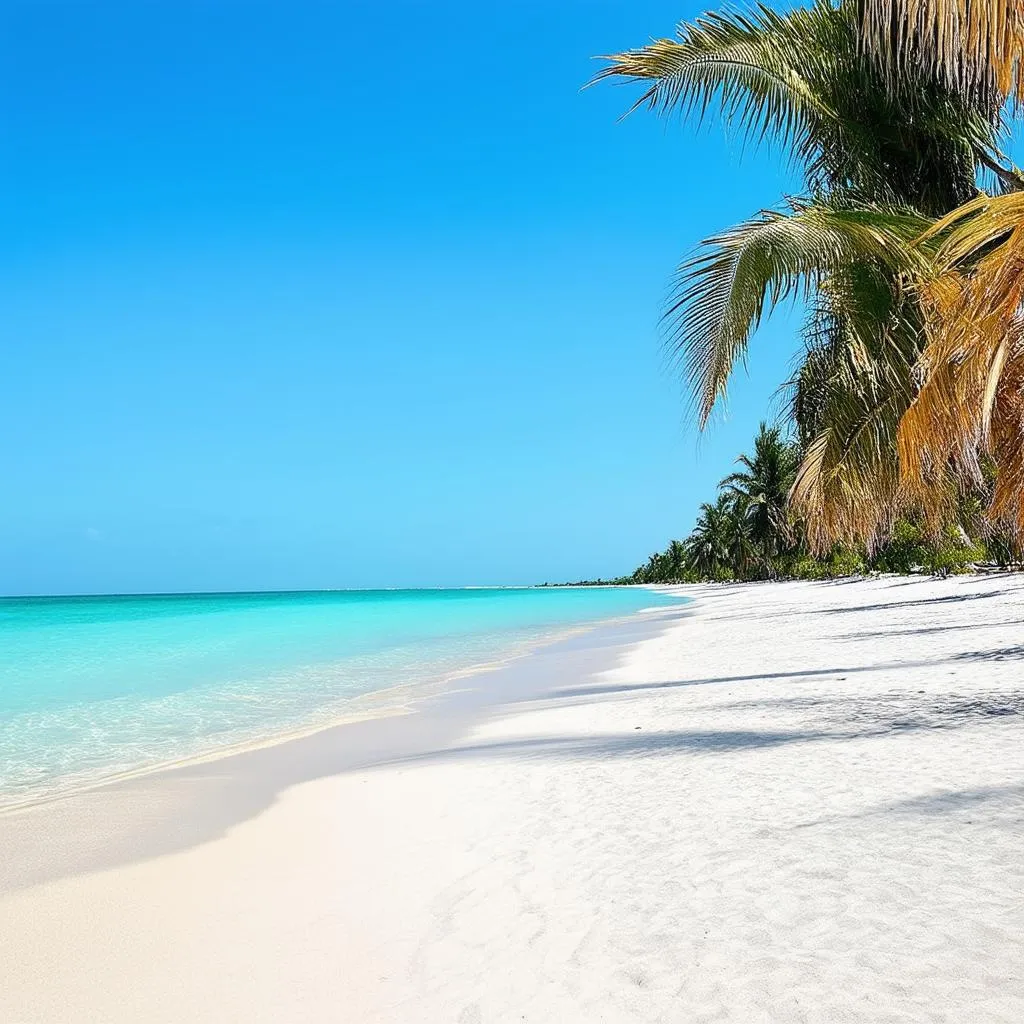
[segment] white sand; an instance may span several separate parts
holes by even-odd
[[[587,686],[567,677],[561,694],[510,708],[436,756],[294,786],[266,811],[213,842],[143,862],[16,891],[0,901],[0,1021],[49,1022],[681,1022],[1022,1022],[1024,1000],[1024,579],[992,578],[697,588],[698,611]]]

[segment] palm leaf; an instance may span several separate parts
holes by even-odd
[[[1020,0],[862,0],[863,37],[866,47],[879,56],[894,73],[923,62],[931,64],[956,88],[995,104],[1008,95],[1024,96],[1021,61],[1024,50],[1024,2]]]
[[[792,203],[790,214],[766,211],[752,220],[705,241],[698,253],[679,268],[677,294],[665,316],[670,352],[679,361],[690,384],[699,422],[705,425],[717,400],[724,396],[729,376],[767,310],[788,298],[814,291],[832,275],[849,264],[867,262],[888,268],[895,275],[911,270],[921,258],[908,243],[928,225],[924,219],[903,211],[861,210]]]
[[[814,348],[809,354],[797,383],[795,400],[805,404],[805,455],[790,498],[794,512],[804,523],[811,550],[823,551],[837,542],[874,546],[883,537],[904,502],[899,490],[896,439],[899,422],[914,396],[913,368],[923,337],[921,317],[907,278],[893,280],[885,267],[847,266],[833,275],[820,292]]]
[[[812,61],[838,49],[843,23],[828,4],[818,3],[811,7],[781,14],[761,4],[748,13],[710,13],[678,29],[678,39],[658,39],[649,45],[606,57],[611,63],[596,75],[592,82],[615,78],[639,82],[647,87],[629,110],[645,107],[659,114],[675,112],[702,120],[713,105],[719,106],[724,121],[759,139],[769,134],[783,146],[797,144],[807,135],[812,119],[837,117],[816,92],[805,70]]]
[[[919,364],[920,391],[900,424],[899,447],[905,485],[938,523],[957,493],[969,487],[979,492],[987,489],[990,464],[996,472],[991,498],[991,515],[1024,532],[1024,389],[1024,193],[1014,193],[998,197],[983,197],[943,219],[921,239],[924,245],[936,245],[934,275],[921,283],[920,292],[929,336]]]
[[[760,4],[747,13],[709,14],[678,28],[676,39],[659,39],[646,46],[610,56],[594,81],[613,79],[639,83],[645,88],[629,110],[645,107],[660,115],[675,113],[700,122],[714,109],[725,123],[753,141],[771,139],[804,171],[809,191],[816,194],[851,188],[877,203],[914,206],[926,213],[939,214],[971,198],[977,161],[986,160],[996,166],[994,142],[998,124],[997,112],[989,107],[974,108],[939,78],[905,73],[895,80],[886,77],[877,62],[865,58],[856,20],[849,5],[818,0],[810,6],[779,13]]]

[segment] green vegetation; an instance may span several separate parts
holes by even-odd
[[[737,461],[741,469],[722,480],[716,502],[702,504],[694,529],[684,541],[673,540],[665,551],[654,554],[631,575],[615,583],[676,583],[793,578],[802,579],[828,579],[872,572],[949,574],[970,571],[975,564],[987,561],[1006,568],[1019,558],[1019,550],[1010,536],[988,532],[976,505],[963,504],[956,521],[937,536],[921,524],[903,519],[896,521],[886,542],[871,552],[866,548],[835,543],[828,551],[813,553],[803,525],[786,502],[801,460],[800,444],[783,436],[780,430],[762,425],[755,440],[753,455],[742,454]]]
[[[809,307],[802,361],[789,387],[788,438],[765,428],[739,471],[724,480],[717,501],[704,505],[691,538],[650,559],[632,578],[764,578],[779,575],[834,575],[864,567],[958,571],[982,552],[1008,560],[1024,532],[1024,226],[1024,176],[1003,156],[1011,105],[1024,99],[1024,0],[935,0],[818,0],[805,7],[706,14],[665,39],[612,56],[598,79],[625,79],[643,87],[634,107],[699,121],[715,111],[743,137],[778,146],[803,171],[803,192],[705,241],[679,268],[676,291],[665,314],[668,344],[690,388],[699,425],[707,425],[762,318],[783,300],[803,299]]]

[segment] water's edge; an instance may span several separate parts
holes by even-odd
[[[525,643],[499,660],[469,665],[441,677],[408,683],[400,682],[350,698],[345,710],[330,718],[311,722],[298,728],[271,729],[238,742],[212,746],[188,755],[150,763],[128,770],[99,775],[82,782],[59,781],[49,788],[36,790],[19,799],[5,799],[5,794],[0,789],[0,817],[113,785],[180,768],[204,764],[277,745],[303,739],[343,726],[392,716],[415,714],[426,700],[453,694],[457,683],[464,681],[467,685],[485,674],[499,671],[546,648],[603,627],[613,627],[650,613],[652,609],[566,628]]]
[[[559,698],[564,686],[581,684],[614,667],[633,646],[659,635],[695,609],[682,602],[581,629],[496,669],[454,681],[458,684],[420,700],[405,713],[350,722],[249,750],[146,773],[0,814],[0,842],[6,854],[0,861],[0,892],[177,852],[214,839],[269,807],[285,789],[305,782],[400,761],[414,763],[444,754],[481,719],[519,702]]]
[[[177,765],[214,758],[297,737],[360,718],[400,713],[461,677],[497,667],[572,633],[674,599],[644,588],[549,589],[521,588],[505,590],[153,596],[137,598],[3,599],[0,606],[0,812]]]

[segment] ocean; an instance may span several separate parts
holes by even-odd
[[[30,598],[0,598],[0,806],[31,800],[120,774],[327,724],[365,711],[372,694],[380,705],[399,704],[409,690],[443,682],[472,668],[506,660],[578,627],[679,600],[661,592],[632,588],[525,588],[507,589],[412,590]]]

